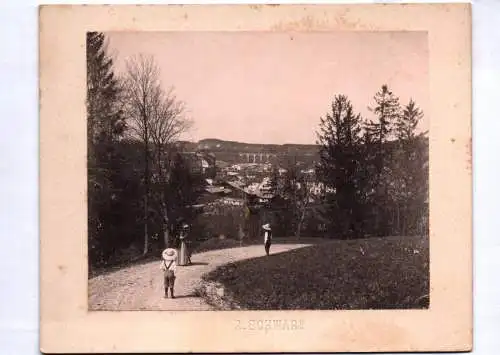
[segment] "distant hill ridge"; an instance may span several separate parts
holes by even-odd
[[[235,152],[262,153],[260,152],[271,153],[317,153],[319,146],[315,144],[271,144],[249,143],[224,140],[212,138],[204,139],[197,142],[183,141],[177,142],[187,150],[207,150],[216,152],[218,151]]]

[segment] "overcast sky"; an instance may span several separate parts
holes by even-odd
[[[383,84],[388,84],[391,90],[400,97],[401,103],[406,104],[411,96],[426,114],[420,129],[428,129],[428,55],[427,36],[425,32],[316,32],[312,33],[236,32],[116,32],[107,34],[109,41],[109,49],[115,58],[117,71],[123,70],[125,58],[138,54],[153,55],[161,71],[161,80],[166,89],[173,85],[177,97],[185,102],[196,126],[182,138],[197,141],[204,138],[216,138],[254,143],[315,143],[319,120],[328,110],[335,94],[346,94],[353,103],[354,109],[366,118],[373,118],[367,107],[373,104],[373,97]]]

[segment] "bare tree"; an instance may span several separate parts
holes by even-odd
[[[193,122],[186,118],[185,111],[185,106],[183,102],[178,100],[174,94],[172,87],[168,92],[162,94],[160,102],[155,108],[149,129],[151,135],[152,147],[152,161],[155,172],[156,184],[159,188],[155,195],[159,214],[162,218],[164,235],[164,242],[167,247],[170,239],[169,232],[172,223],[176,222],[170,220],[168,204],[170,197],[170,191],[168,188],[171,178],[171,174],[174,158],[175,149],[172,149],[172,143],[178,139],[180,135],[188,130]]]
[[[124,81],[125,91],[126,112],[129,123],[129,132],[132,137],[141,141],[144,146],[144,169],[143,180],[145,188],[144,195],[144,214],[143,218],[144,226],[144,246],[143,253],[147,254],[149,241],[148,232],[149,196],[150,174],[150,152],[151,134],[149,129],[155,106],[158,105],[161,88],[158,81],[159,71],[152,58],[148,58],[141,56],[129,59],[126,64],[126,76]]]
[[[160,78],[160,71],[153,58],[141,55],[129,59],[126,63],[126,76],[124,81],[125,91],[126,112],[129,123],[129,132],[132,138],[137,139],[144,144],[144,172],[143,176],[145,189],[144,194],[144,245],[143,254],[147,253],[149,247],[148,228],[148,217],[150,209],[151,184],[152,170],[154,170],[156,179],[162,184],[168,184],[168,173],[170,165],[169,147],[176,138],[190,126],[190,122],[184,117],[184,104],[178,101],[171,90],[165,92],[161,85]],[[165,197],[160,200],[160,213],[166,227],[169,222]],[[168,241],[168,227],[165,231],[165,241]]]

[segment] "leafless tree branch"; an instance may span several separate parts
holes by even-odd
[[[124,81],[124,111],[128,120],[128,131],[130,138],[138,140],[144,144],[145,167],[144,178],[146,188],[145,197],[145,253],[147,249],[147,205],[150,192],[149,184],[153,175],[155,179],[155,186],[158,186],[158,192],[154,195],[158,200],[156,204],[160,210],[159,212],[163,217],[166,226],[169,222],[167,210],[168,199],[166,186],[169,182],[171,161],[172,161],[172,143],[176,141],[180,135],[189,129],[193,123],[185,116],[185,104],[176,98],[173,87],[165,91],[160,80],[160,71],[153,58],[140,55],[130,58],[126,63],[126,77]]]

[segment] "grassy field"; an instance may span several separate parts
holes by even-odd
[[[356,240],[338,240],[299,249],[284,253],[242,261],[222,266],[204,276],[205,280],[222,283],[227,294],[244,308],[254,310],[291,309],[375,309],[428,308],[429,275],[428,238],[419,237],[387,237]]]

